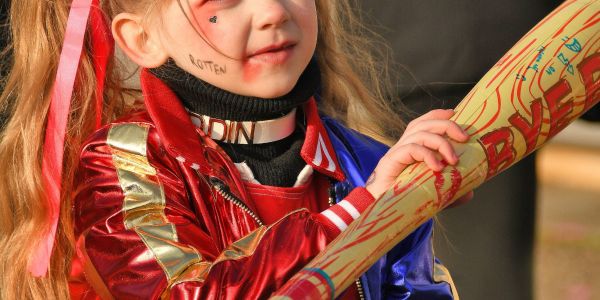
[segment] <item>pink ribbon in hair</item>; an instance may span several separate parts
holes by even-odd
[[[47,198],[49,211],[50,227],[44,238],[36,249],[29,263],[28,269],[35,277],[42,277],[47,273],[54,244],[60,212],[61,189],[64,147],[66,130],[76,76],[83,49],[88,19],[91,17],[91,29],[95,71],[97,79],[96,118],[96,126],[101,125],[102,107],[102,96],[108,60],[112,53],[113,43],[106,21],[99,6],[99,0],[73,0],[68,18],[64,41],[57,71],[56,79],[52,90],[50,107],[48,116],[42,163],[43,182]]]

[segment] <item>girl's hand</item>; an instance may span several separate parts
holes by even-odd
[[[458,157],[448,138],[460,142],[466,142],[469,138],[468,134],[458,125],[455,122],[448,120],[456,113],[452,110],[444,110],[438,109],[427,113],[409,123],[404,133],[398,142],[382,157],[377,166],[366,183],[365,187],[377,200],[384,192],[390,188],[397,177],[406,167],[416,162],[425,162],[428,167],[435,171],[441,171],[444,167],[442,160],[446,161],[449,165],[455,165],[458,161]]]

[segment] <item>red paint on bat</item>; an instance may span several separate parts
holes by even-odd
[[[418,168],[418,164],[414,164],[411,168],[410,166],[409,174],[411,174]]]
[[[529,86],[528,87],[528,91],[531,98],[535,98],[535,97],[533,93],[533,85],[535,82],[535,80],[530,80]],[[538,71],[534,78],[536,77],[540,77],[544,74],[540,71]]]
[[[433,177],[433,176],[432,172],[428,169],[423,172],[423,176],[425,174],[429,174],[429,176],[425,177],[418,177],[411,181],[410,186],[405,186],[407,187],[406,189],[402,189],[402,193],[408,191],[408,187],[412,187],[419,186]],[[398,203],[404,199],[404,197],[396,198],[391,197],[395,201],[391,201],[386,203],[387,205],[382,207],[381,210],[383,212],[387,212],[389,211],[391,215],[395,210],[393,210],[393,207]],[[398,197],[399,194],[394,195]],[[417,181],[422,180],[419,182]]]
[[[479,139],[480,144],[483,146],[488,162],[488,170],[486,180],[494,176],[512,164],[517,156],[513,147],[514,137],[510,127],[504,127],[488,133]]]
[[[429,200],[421,205],[415,209],[415,213],[416,215],[420,214],[433,204],[433,200]]]
[[[389,210],[388,212],[384,213],[378,213],[377,215],[378,219],[382,219],[380,220],[386,219],[394,215],[395,215],[397,210],[393,209],[395,210]],[[397,203],[400,202],[399,200]],[[388,208],[390,207],[385,207]]]
[[[481,167],[483,164],[483,162],[479,163],[476,167],[477,168],[474,168],[467,173],[468,174],[463,175],[463,177],[468,177],[475,174],[475,172],[477,172],[480,166]],[[475,177],[479,177],[479,175],[478,175]]]
[[[368,227],[371,228],[376,225],[382,220],[387,218],[396,213],[393,211],[388,211],[390,212],[383,211],[380,209],[376,215],[376,216],[375,220],[367,222],[366,223],[367,219],[363,220],[361,218],[358,222],[357,227],[358,228]],[[392,206],[396,205],[399,201],[394,201],[389,204]],[[365,214],[365,212],[362,213]]]
[[[341,252],[356,245],[360,244],[367,240],[371,239],[374,236],[383,231],[403,218],[404,218],[404,214],[392,219],[385,223],[377,230],[371,231],[375,227],[375,223],[368,229],[366,233],[361,235],[357,239],[338,249],[330,255],[336,255]]]
[[[498,87],[499,86],[506,81],[508,77],[513,75],[515,73],[513,73],[518,66],[523,63],[523,61],[529,56],[525,55],[523,57],[519,59],[519,61],[515,63],[511,70],[507,72],[505,76],[502,78],[501,83],[498,84]]]
[[[423,216],[417,216],[417,218],[412,221],[408,226],[405,227],[409,228],[416,228],[425,222],[428,218],[429,217]]]
[[[483,106],[480,111],[476,119],[469,123],[469,125],[463,130],[466,132],[479,120],[484,113],[486,109],[488,100],[486,99],[483,104]]]
[[[514,137],[510,127],[503,127],[482,136],[479,140],[484,149],[487,158],[488,166],[487,180],[512,164],[516,157],[516,152],[514,148]],[[563,78],[544,92],[544,98],[550,114],[550,129],[547,136],[552,137],[569,124],[572,119],[571,113],[574,107],[574,100],[571,96],[572,90],[568,81]],[[509,118],[509,122],[525,137],[528,153],[534,150],[539,136],[545,135],[540,132],[543,119],[543,108],[542,99],[536,99],[531,103],[532,117],[531,122],[527,121],[518,111]],[[598,102],[600,86],[599,79],[594,80],[594,76],[600,71],[600,54],[593,54],[578,65],[581,75],[584,79],[586,89],[587,99],[592,102]]]
[[[486,88],[489,88],[494,81],[504,72],[509,65],[510,65],[527,50],[531,47],[531,45],[537,41],[537,39],[534,39],[526,46],[515,56],[506,64],[504,66],[493,78],[487,85]],[[512,73],[512,69],[509,73],[509,74]]]
[[[372,249],[372,253],[383,253],[386,251],[383,251],[384,248],[389,247],[389,244],[382,243],[375,248]],[[368,269],[372,264],[373,263],[368,261],[370,260],[364,259],[359,263],[358,268],[361,269]],[[347,280],[351,277],[349,276],[348,275],[345,279]]]
[[[330,277],[333,278],[340,276],[349,266],[350,265],[354,263],[354,261],[353,260],[349,260],[347,263],[340,267],[340,269],[332,274],[330,274]],[[347,279],[348,279],[348,277],[344,278]]]
[[[519,76],[519,74],[523,74],[524,77],[526,75],[524,74],[523,73],[523,69],[527,66],[522,66],[519,70],[517,74],[518,74],[516,79],[519,83],[513,84],[511,91],[510,103],[511,103],[515,111],[517,111],[518,110],[515,103],[515,94],[518,94],[517,95],[518,101],[520,102],[522,109],[524,106],[520,94],[523,80]],[[515,89],[519,90],[515,93]],[[525,69],[525,74],[527,70],[528,69]]]
[[[600,41],[600,39],[596,39],[592,45],[591,44],[590,48],[586,49],[586,51],[584,56],[587,58],[591,51],[593,50],[597,51],[597,48],[592,47],[596,44],[596,43]],[[585,59],[585,58],[583,59],[584,61]],[[595,34],[594,36],[596,36]]]
[[[569,116],[573,110],[573,97],[567,97],[571,94],[572,90],[568,81],[564,79],[560,79],[556,84],[551,87],[544,93],[549,110],[551,123],[550,125],[549,136],[552,137],[554,136],[569,124],[572,119],[573,118]]]
[[[449,201],[455,197],[461,185],[463,179],[462,175],[458,169],[454,168],[453,168],[451,172],[451,188],[448,190],[447,199],[446,203],[444,203],[444,207],[446,205],[448,201]]]
[[[402,186],[395,185],[393,189],[394,195],[395,196],[396,196],[402,193],[407,190],[414,185],[414,183],[424,176],[430,170],[425,170],[427,171],[424,171],[416,177],[410,182]]]
[[[537,81],[537,85],[540,91],[543,91],[544,89],[542,86],[541,79],[542,81],[543,76],[551,76],[547,74],[546,71],[549,68],[547,67],[553,63],[553,59],[549,59],[546,63],[540,70],[541,75],[539,76]]]
[[[582,28],[575,33],[576,34],[577,34],[582,31],[588,29],[588,28],[593,26],[599,22],[600,22],[600,18],[599,18],[587,24]]]
[[[537,79],[538,77],[538,82],[545,73],[543,68],[545,67],[545,66],[541,68],[540,69],[538,64],[538,71],[536,74]],[[535,82],[535,80],[530,80],[529,89],[529,93],[532,99],[536,97],[533,94],[533,85]],[[539,56],[534,56],[532,60],[529,65],[532,65],[535,60],[537,60],[537,57]],[[544,48],[542,49],[547,49],[547,47],[552,43],[550,42],[542,46]]]
[[[517,97],[521,106],[530,117],[532,112],[531,112],[524,103],[522,99],[522,87],[523,81],[521,81],[518,86],[518,88]],[[528,90],[531,97],[534,98],[534,96],[532,92],[532,87],[534,82],[536,82],[532,79],[538,76],[542,77],[538,67],[538,71],[534,70],[535,73],[531,76],[531,80],[529,80],[529,85]],[[530,62],[525,66],[528,69],[525,69],[524,73],[527,74],[531,66],[538,60],[539,53],[538,51],[538,55],[533,56]],[[549,44],[549,43],[545,45],[544,44],[543,49],[546,49]],[[521,74],[521,72],[518,73]],[[517,109],[514,110],[517,111]]]
[[[470,186],[472,183],[477,181],[481,179],[480,178],[479,176],[474,176],[476,177],[472,177],[474,178],[470,180],[465,182],[464,185],[465,186]],[[469,176],[463,176],[466,178]]]
[[[536,32],[538,28],[542,26],[549,21],[556,15],[560,12],[567,8],[569,6],[576,2],[576,1],[572,0],[574,1],[567,1],[545,18],[539,23],[522,38],[521,38],[517,44],[519,43],[526,38],[531,34],[534,32]]]
[[[493,117],[483,126],[477,130],[474,134],[477,134],[485,130],[494,123],[495,123],[500,114],[502,105],[501,96],[499,89],[500,88],[496,88],[497,106],[496,112],[495,113]]]
[[[294,288],[288,296],[292,299],[321,299],[322,296],[319,290],[319,287],[308,280],[301,280],[294,283]],[[323,287],[330,293],[329,295],[333,294],[326,280],[318,273],[304,270],[300,272],[306,274],[310,277],[316,277],[320,282]]]
[[[386,218],[396,213],[397,210],[393,208],[401,201],[395,201],[397,202],[392,202],[386,204],[388,205],[381,208],[382,210],[386,210],[390,211],[386,214],[385,218]],[[377,215],[381,218],[383,218],[385,217],[381,214],[379,214]]]
[[[339,255],[338,257],[333,257],[332,259],[330,255],[330,260],[319,268],[324,269],[328,268],[328,267],[339,259]]]
[[[517,86],[517,99],[519,99],[519,104],[520,102],[521,106],[527,115],[531,116],[531,113],[523,101],[522,93],[523,85],[523,80],[520,80],[518,85]],[[522,67],[526,68],[524,72],[526,75],[529,68],[526,67],[531,66],[531,65],[536,58],[534,57],[532,61],[526,66]],[[535,73],[532,77],[531,75],[532,80],[529,81],[532,81],[536,74]],[[515,109],[516,112],[519,109]]]
[[[453,118],[454,120],[459,119],[462,114],[465,110],[465,107],[468,107],[469,102],[471,101],[473,97],[476,93],[478,89],[477,85],[473,90],[469,93],[464,101],[465,102],[463,106],[462,104],[462,109],[455,114],[457,115],[453,116]]]
[[[542,75],[538,77],[537,84],[538,82],[538,87],[540,90],[544,90],[541,83],[542,77],[542,76],[547,75],[545,72],[549,65],[553,64],[555,60],[553,59],[549,59],[544,66],[540,70],[540,71]],[[564,47],[566,44],[568,40],[566,40],[562,42],[562,43],[551,56],[556,57],[560,51],[564,51]],[[562,74],[564,74],[564,70],[566,70],[567,66],[564,66],[563,71],[561,71],[561,75],[558,77],[562,77]],[[573,34],[575,35],[583,30],[581,28],[577,33]],[[586,51],[590,51],[594,47],[591,47]]]
[[[567,26],[583,12],[592,4],[594,4],[591,2],[582,8],[567,21],[556,33],[552,38],[553,39],[558,37],[564,30]]]
[[[390,211],[385,213],[381,213],[377,214],[378,218],[378,220],[383,220],[388,218],[395,214],[395,209],[394,211]],[[375,223],[377,223],[376,221]]]
[[[577,53],[573,56],[569,58],[569,61],[574,61],[580,55],[586,56],[593,47],[590,46],[590,43],[594,44],[599,41],[598,39],[594,40],[593,41],[593,37],[595,37],[599,34],[597,33],[595,34],[594,34],[590,40],[588,40],[584,45],[583,43],[582,49],[587,49],[589,50],[585,54],[581,51]],[[564,77],[564,73],[568,70],[568,66],[565,66],[561,72],[560,77],[559,75],[560,78]],[[566,41],[563,45],[563,46],[566,45]],[[573,36],[576,36],[577,32],[576,34]]]
[[[584,22],[585,26],[586,25],[589,23],[595,18],[599,15],[600,15],[600,12],[596,12],[594,15]]]
[[[586,58],[580,63],[577,67],[583,79],[586,93],[585,109],[589,109],[600,100],[600,53],[597,52]]]
[[[436,204],[437,207],[443,207],[455,196],[459,189],[462,182],[462,175],[457,169],[453,167],[450,171],[450,176],[451,184],[449,188],[444,192],[444,186],[446,179],[442,172],[434,172],[435,176],[434,186],[435,186],[438,201]]]
[[[526,154],[528,154],[535,150],[540,132],[543,119],[543,110],[542,99],[537,99],[532,102],[530,106],[531,110],[531,123],[517,111],[509,118],[509,122],[522,133],[525,138],[526,145],[527,147]]]

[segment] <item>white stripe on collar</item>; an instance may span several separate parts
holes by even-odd
[[[296,109],[294,108],[291,112],[284,116],[277,119],[262,121],[239,121],[224,120],[201,115],[190,112],[192,121],[195,126],[199,128],[208,136],[214,140],[234,144],[262,144],[277,141],[285,138],[289,136],[294,132],[296,124]]]

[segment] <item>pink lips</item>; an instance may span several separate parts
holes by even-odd
[[[277,44],[271,45],[256,51],[247,57],[248,61],[262,62],[276,64],[282,64],[291,56],[295,43],[287,41]]]
[[[243,77],[246,82],[253,82],[261,72],[265,64],[270,65],[280,65],[286,62],[292,54],[294,47],[296,43],[289,41],[285,41],[282,43],[274,44],[256,51],[248,55],[244,61],[243,73]]]

